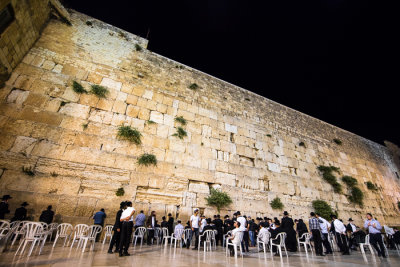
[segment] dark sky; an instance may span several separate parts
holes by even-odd
[[[385,139],[400,145],[400,139],[397,114],[399,114],[396,93],[399,88],[399,60],[398,23],[395,8],[380,1],[357,0],[353,1],[336,0],[306,1],[294,0],[261,1],[211,0],[133,1],[64,0],[64,5],[145,38],[150,28],[148,49],[152,51],[264,96],[282,104],[382,144]]]

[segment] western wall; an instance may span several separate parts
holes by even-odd
[[[359,226],[366,212],[372,212],[383,224],[400,225],[399,211],[396,205],[400,199],[399,157],[397,145],[388,144],[391,149],[319,120],[147,50],[147,40],[72,10],[65,11],[56,1],[38,0],[29,4],[25,1],[9,0],[14,9],[16,18],[2,33],[0,39],[0,61],[10,75],[0,92],[0,195],[9,194],[14,196],[10,203],[12,213],[24,201],[29,201],[28,212],[35,220],[48,205],[53,204],[58,222],[89,223],[94,212],[104,207],[108,215],[107,223],[112,223],[120,202],[124,200],[133,200],[136,210],[157,211],[159,217],[169,212],[183,220],[187,219],[194,207],[198,207],[209,217],[217,211],[205,203],[211,187],[219,188],[231,196],[233,203],[220,214],[231,214],[238,209],[245,215],[258,216],[281,217],[282,211],[272,209],[269,202],[277,196],[281,199],[287,211],[295,218],[307,218],[312,209],[311,202],[317,199],[326,200],[345,221],[351,216]],[[340,167],[341,174],[355,177],[365,196],[363,208],[350,202],[345,194],[335,194],[316,168],[320,165]],[[137,145],[116,137],[120,125],[132,126],[142,133],[142,145]],[[75,80],[88,90],[92,84],[106,86],[110,92],[105,99],[91,94],[76,94],[71,86]],[[141,166],[136,163],[142,153],[154,154],[158,161],[156,166]],[[179,123],[174,120],[178,116],[185,117],[187,136],[181,140],[175,136]],[[369,180],[378,187],[377,191],[368,190],[366,184]],[[125,192],[124,196],[116,196],[116,191],[122,187]],[[22,168],[33,170],[34,176],[27,175]],[[342,145],[334,143],[333,139],[342,140]],[[188,88],[194,83],[198,85],[197,89]]]

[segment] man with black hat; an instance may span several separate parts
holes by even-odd
[[[354,246],[354,236],[353,234],[357,231],[356,227],[353,223],[353,222],[352,218],[349,218],[348,222],[350,222],[346,225],[346,229],[347,235],[349,239],[349,248],[353,250],[357,250],[356,249]]]
[[[10,213],[9,209],[7,208],[9,207],[8,200],[12,198],[10,195],[3,195],[2,200],[0,203],[0,219],[4,219],[5,218],[5,214]]]
[[[284,216],[281,221],[281,227],[283,230],[287,235],[285,242],[285,244],[288,250],[292,252],[296,252],[297,251],[297,247],[296,232],[294,229],[294,223],[292,219],[293,218],[288,217],[288,212],[286,211],[285,210],[283,214]]]
[[[121,227],[122,223],[120,220],[121,215],[123,211],[126,207],[126,201],[125,203],[124,201],[120,203],[120,208],[116,215],[115,222],[113,229],[114,232],[109,246],[108,253],[112,254],[113,252],[112,250],[115,244],[116,247],[115,252],[118,252],[119,250],[120,241]]]
[[[21,221],[26,220],[27,214],[27,209],[25,207],[29,205],[27,202],[23,202],[21,205],[21,207],[16,209],[14,216],[11,220],[11,222],[16,221]]]
[[[39,219],[40,222],[44,222],[48,224],[51,224],[53,220],[54,215],[54,211],[52,211],[52,205],[49,205],[47,208],[47,210],[44,210],[40,216]]]

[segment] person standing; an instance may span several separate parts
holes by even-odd
[[[101,210],[94,214],[93,218],[94,220],[94,225],[100,225],[103,229],[104,225],[104,219],[106,218],[106,214],[104,208],[101,209]],[[97,234],[96,237],[96,242],[98,242],[100,237],[100,234]]]
[[[243,232],[242,249],[244,251],[249,252],[249,235],[247,227],[247,221],[245,216],[241,216],[240,210],[236,212],[237,218],[237,220],[240,224],[239,230]],[[245,249],[246,247],[246,251]]]
[[[111,254],[114,252],[112,250],[115,244],[116,247],[115,252],[119,251],[120,240],[121,228],[121,224],[122,224],[120,220],[123,210],[126,208],[126,202],[121,202],[120,204],[120,208],[117,213],[116,216],[114,225],[113,230],[114,232],[109,246],[108,253]]]
[[[174,228],[173,226],[174,222],[174,218],[173,218],[171,213],[168,213],[168,218],[167,225],[168,231],[169,233],[173,233],[174,232]],[[170,242],[171,242],[170,238],[169,241]]]
[[[346,228],[343,223],[339,220],[338,220],[336,215],[332,214],[331,217],[333,221],[332,224],[334,229],[334,233],[339,247],[343,255],[350,255],[349,250],[347,243],[346,234]]]
[[[368,231],[370,238],[370,242],[378,253],[378,257],[382,256],[382,257],[386,258],[384,245],[382,240],[381,231],[382,227],[379,222],[375,219],[373,219],[373,217],[371,213],[367,213],[365,223],[364,221],[364,226]],[[378,246],[377,244],[379,244],[379,248]]]
[[[287,237],[285,241],[285,244],[288,250],[292,252],[296,252],[297,251],[297,247],[296,232],[294,229],[294,224],[293,219],[288,216],[289,215],[287,211],[284,211],[283,216],[284,214],[284,216],[281,221],[281,227],[287,235]]]
[[[249,228],[248,226],[249,231],[249,235],[252,248],[256,246],[256,241],[257,237],[256,236],[256,232],[258,231],[259,227],[254,221],[254,219],[252,219],[249,217],[250,219],[248,220]]]
[[[53,206],[49,205],[46,210],[43,211],[40,216],[39,219],[40,222],[45,222],[47,224],[51,224],[53,220],[54,215],[54,211],[52,211],[52,207]]]
[[[190,217],[190,225],[192,232],[191,237],[188,244],[187,249],[189,249],[193,235],[195,235],[195,248],[193,248],[193,250],[197,250],[198,248],[199,228],[200,220],[199,214],[199,210],[197,208],[194,210],[194,214]]]
[[[320,225],[322,222],[322,220],[319,220],[314,212],[311,212],[310,214],[309,225],[310,230],[313,238],[315,250],[316,250],[316,254],[321,256],[325,256],[323,253],[322,244],[321,231],[320,233],[321,228]]]
[[[9,207],[8,200],[12,198],[10,195],[3,195],[2,200],[0,203],[0,219],[5,219],[5,214],[11,213],[10,212]]]
[[[217,247],[220,242],[222,246],[223,234],[223,221],[221,219],[219,213],[214,221],[214,223],[217,231],[216,242]]]
[[[357,230],[357,229],[353,222],[352,218],[349,218],[348,222],[349,222],[346,226],[347,235],[349,239],[349,248],[353,250],[357,250],[356,249],[354,246],[354,234]]]
[[[126,204],[127,208],[123,211],[121,215],[120,222],[122,223],[121,228],[121,233],[119,249],[119,255],[120,257],[125,256],[129,256],[128,250],[131,238],[133,225],[133,214],[135,213],[135,209],[132,206],[132,202],[128,201]]]
[[[333,253],[332,250],[330,243],[328,239],[328,232],[331,226],[331,225],[328,221],[321,217],[319,213],[316,213],[316,216],[318,220],[322,221],[320,224],[321,234],[322,242],[325,248],[326,252],[326,254],[331,254]]]
[[[156,226],[157,222],[156,217],[156,213],[155,211],[151,211],[151,213],[146,222],[147,231],[148,231],[147,241],[147,245],[149,245],[150,246],[154,237],[154,230]],[[171,235],[171,233],[168,234]]]
[[[29,205],[27,202],[23,202],[21,205],[21,207],[16,209],[14,216],[11,220],[11,222],[16,221],[21,221],[26,220],[27,216],[27,209],[25,207]]]

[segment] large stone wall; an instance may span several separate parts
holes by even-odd
[[[49,203],[54,205],[58,220],[73,222],[89,222],[92,213],[104,207],[109,213],[110,223],[121,200],[131,199],[138,210],[156,210],[160,216],[170,212],[186,220],[194,207],[200,207],[207,216],[217,212],[206,205],[205,200],[211,186],[220,188],[232,197],[233,202],[223,214],[238,210],[253,216],[280,216],[281,211],[273,211],[268,203],[278,195],[289,212],[296,218],[307,218],[311,208],[311,200],[324,199],[346,220],[350,216],[359,223],[367,210],[373,213],[385,224],[400,225],[399,212],[396,206],[400,196],[399,170],[387,148],[284,106],[147,50],[137,51],[135,45],[147,46],[148,41],[71,10],[71,27],[56,20],[51,20],[36,43],[13,72],[5,88],[0,90],[0,168],[0,194],[10,194],[14,196],[10,207],[15,208],[23,201],[30,202],[29,211],[36,218]],[[341,168],[342,175],[350,175],[356,178],[365,195],[365,206],[361,208],[350,203],[345,196],[333,193],[332,187],[322,180],[316,166],[330,164]],[[110,93],[105,100],[90,94],[77,94],[70,88],[74,79],[88,89],[92,83],[109,87]],[[116,138],[119,125],[129,125],[136,128],[143,134],[141,146]],[[136,162],[139,155],[146,152],[157,155],[158,163],[155,167],[138,166]],[[189,123],[185,126],[188,136],[181,140],[173,135],[179,125],[174,119],[182,115]],[[369,191],[364,183],[370,180],[379,187],[377,192]],[[36,176],[29,176],[22,172],[22,167],[32,167]],[[114,192],[122,186],[125,191],[124,197],[117,197]],[[187,88],[193,83],[200,85],[196,91]],[[339,146],[331,141],[336,137],[344,143]]]

